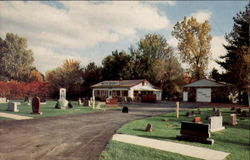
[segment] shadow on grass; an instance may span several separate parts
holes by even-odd
[[[250,143],[249,142],[245,142],[244,144],[244,142],[240,142],[227,139],[222,139],[224,140],[216,138],[216,141],[219,141],[223,143],[229,143],[241,146],[244,146],[249,147]]]
[[[145,132],[145,130],[141,129],[132,129],[135,131]]]

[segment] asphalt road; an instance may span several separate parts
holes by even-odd
[[[0,121],[0,160],[93,160],[98,159],[100,154],[117,129],[127,122],[137,119],[139,119],[158,114],[171,111],[171,105],[169,106],[138,106],[130,107],[130,109],[128,114],[117,111],[110,111],[90,113],[78,115],[73,115],[35,119],[29,120],[18,120]]]

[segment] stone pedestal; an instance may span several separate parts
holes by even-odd
[[[15,102],[10,102],[12,103],[8,103],[8,107],[7,110],[13,112],[19,112],[19,110],[17,108],[17,103]]]
[[[209,117],[210,131],[213,132],[224,130],[225,128],[223,125],[223,117],[221,116],[211,116],[213,117]]]
[[[58,100],[59,106],[59,108],[62,109],[67,109],[68,108],[68,104],[69,102],[65,99],[60,99]]]

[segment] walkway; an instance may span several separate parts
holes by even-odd
[[[161,150],[171,152],[176,153],[187,156],[203,159],[208,160],[222,160],[226,158],[230,153],[220,151],[212,150],[211,149],[194,146],[183,144],[166,141],[157,140],[153,139],[140,137],[136,136],[120,134],[115,134],[112,139],[113,140],[119,141],[121,142],[133,144],[143,146]]]
[[[0,117],[11,118],[12,119],[19,120],[30,119],[34,119],[32,117],[24,116],[17,115],[13,114],[0,112]]]

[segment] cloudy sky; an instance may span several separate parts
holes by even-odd
[[[211,43],[212,47],[212,58],[215,59],[226,53],[221,44],[225,43],[224,35],[231,31],[233,23],[232,17],[238,12],[243,10],[248,1],[245,1],[168,1],[144,2],[134,1],[130,2],[122,1],[91,2],[85,1],[77,1],[69,2],[65,1],[53,2],[46,1],[38,2],[37,1],[25,2],[20,1],[16,2],[0,2],[0,37],[5,38],[5,34],[10,31],[28,39],[28,47],[33,50],[37,69],[43,73],[62,64],[64,59],[71,58],[80,60],[83,66],[93,61],[100,65],[103,58],[115,50],[127,50],[130,46],[135,44],[141,37],[148,33],[158,33],[163,35],[173,47],[177,47],[177,40],[170,35],[174,24],[178,21],[182,20],[184,16],[194,16],[201,22],[208,19],[212,27],[212,33],[213,39]],[[218,65],[211,61],[209,64],[209,69],[215,67],[219,69]]]

